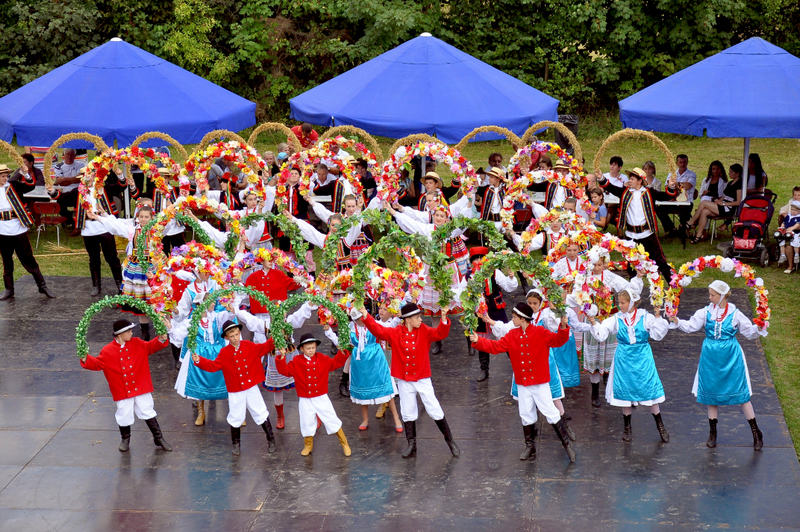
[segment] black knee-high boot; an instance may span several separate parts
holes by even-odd
[[[131,426],[119,426],[121,437],[121,441],[118,450],[121,452],[127,452],[129,449],[129,445],[131,434]]]
[[[709,419],[709,436],[707,442],[707,447],[712,448],[716,448],[717,430],[717,425],[718,419]]]
[[[570,439],[564,424],[565,421],[562,417],[558,422],[552,425],[568,456],[571,462],[575,463],[577,455],[573,444]]]
[[[520,455],[520,460],[524,460],[535,459],[536,455],[535,442],[534,440],[535,436],[535,428],[536,426],[535,423],[530,425],[523,425],[523,430],[526,448]]]
[[[404,421],[404,428],[408,444],[407,447],[402,454],[402,458],[408,458],[412,456],[416,453],[416,425],[415,421]]]
[[[241,427],[235,427],[231,426],[232,453],[235,456],[240,456],[241,452],[240,444],[241,432]]]
[[[656,423],[657,428],[662,441],[665,442],[669,442],[669,435],[664,426],[663,421],[661,417],[661,413],[653,414],[654,419]]]
[[[624,442],[630,442],[632,439],[631,414],[627,415],[623,415],[624,419],[624,430],[622,438]]]
[[[150,327],[149,323],[140,323],[141,335],[141,339],[145,341],[150,341],[151,337],[150,336]]]
[[[154,441],[155,445],[161,447],[165,451],[173,451],[172,447],[165,441],[156,417],[154,417],[145,421],[153,436]]]
[[[448,424],[445,418],[440,419],[442,420],[436,420],[437,426],[443,435],[446,442],[451,450],[451,454],[455,457],[460,457],[460,450],[454,441]]]
[[[754,443],[754,450],[759,451],[763,448],[763,432],[759,429],[755,418],[752,419],[748,420],[753,435]]]
[[[261,426],[265,433],[268,443],[268,452],[271,453],[277,452],[275,439],[270,421],[267,419]]]

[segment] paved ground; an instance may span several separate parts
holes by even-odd
[[[392,530],[611,530],[800,528],[800,469],[760,344],[744,341],[754,388],[753,400],[765,441],[763,452],[753,452],[749,427],[737,407],[721,408],[718,449],[706,449],[707,425],[704,410],[690,394],[702,336],[671,335],[655,345],[658,366],[668,396],[662,411],[672,442],[661,444],[650,413],[641,409],[633,415],[634,442],[621,442],[622,415],[612,407],[591,408],[589,379],[584,375],[580,387],[567,390],[566,406],[578,437],[578,464],[570,465],[554,434],[546,426],[537,443],[538,460],[526,463],[517,460],[523,446],[519,417],[509,396],[510,364],[505,356],[494,357],[489,382],[475,383],[478,359],[467,355],[462,329],[454,325],[443,355],[433,358],[433,382],[462,453],[461,459],[452,459],[433,422],[424,416],[418,424],[419,450],[416,459],[402,460],[404,437],[394,432],[391,420],[373,420],[367,432],[358,432],[359,408],[336,393],[331,394],[354,452],[345,459],[334,436],[317,436],[313,456],[302,458],[295,393],[287,394],[287,429],[278,432],[278,453],[268,456],[262,431],[251,422],[244,428],[241,458],[231,457],[224,400],[212,407],[207,425],[195,428],[192,405],[171,390],[176,375],[168,349],[151,357],[158,417],[174,452],[157,451],[143,422],[136,421],[130,453],[119,454],[113,402],[102,374],[80,369],[74,350],[74,327],[90,302],[87,278],[65,278],[49,282],[61,297],[43,302],[28,276],[17,284],[17,300],[0,303],[0,531],[78,530]],[[90,330],[90,346],[94,354],[109,340],[109,328],[119,312],[108,310],[97,317]],[[690,288],[682,299],[683,315],[705,304],[707,291]],[[746,292],[737,289],[733,301],[749,310]],[[332,387],[338,383],[339,373],[331,377]]]

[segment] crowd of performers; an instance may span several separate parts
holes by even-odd
[[[361,431],[369,428],[368,406],[378,405],[378,419],[391,412],[395,429],[407,437],[403,458],[416,454],[417,395],[439,429],[453,456],[460,455],[432,382],[430,357],[442,352],[442,343],[449,335],[452,317],[460,314],[459,296],[487,253],[479,235],[467,235],[461,228],[452,232],[441,247],[448,257],[454,291],[453,304],[442,309],[433,283],[428,281],[418,301],[404,301],[398,316],[390,313],[386,301],[376,300],[349,310],[352,350],[338,350],[336,336],[328,325],[324,333],[334,344],[330,357],[319,350],[322,339],[308,333],[291,339],[290,348],[277,351],[270,333],[270,312],[253,298],[243,297],[209,308],[200,319],[194,352],[187,350],[190,320],[199,305],[220,288],[202,269],[180,273],[177,285],[184,288],[171,321],[169,335],[150,339],[146,317],[140,314],[142,338],[133,337],[134,324],[124,319],[114,323],[114,339],[97,355],[82,359],[83,368],[104,371],[117,407],[116,419],[123,439],[118,450],[127,452],[134,416],[146,420],[158,447],[171,451],[155,419],[148,356],[170,344],[179,370],[175,388],[178,394],[197,403],[196,425],[205,424],[206,402],[227,398],[233,455],[240,455],[240,433],[247,411],[265,433],[269,453],[276,451],[275,435],[260,387],[269,391],[277,411],[276,430],[285,429],[284,398],[293,389],[297,395],[304,456],[312,453],[314,436],[323,424],[327,433],[336,435],[346,457],[352,454],[340,420],[328,395],[329,372],[345,366],[339,390],[362,408]],[[670,441],[660,410],[666,396],[649,342],[663,340],[670,330],[685,332],[706,331],[693,389],[699,403],[708,405],[709,447],[716,446],[718,405],[740,405],[752,429],[755,450],[764,444],[750,399],[752,391],[744,353],[736,338],[738,333],[751,340],[767,334],[728,301],[730,286],[717,280],[709,287],[709,304],[685,321],[640,309],[643,285],[641,272],[627,279],[607,269],[604,259],[590,265],[580,255],[584,251],[578,243],[568,245],[565,257],[553,265],[553,277],[584,269],[616,295],[616,311],[602,321],[580,312],[567,296],[566,315],[558,317],[546,294],[520,272],[497,271],[487,280],[484,297],[488,311],[480,315],[480,327],[469,335],[468,348],[478,353],[480,382],[489,379],[490,355],[508,353],[513,371],[512,395],[517,401],[526,444],[520,460],[534,459],[538,412],[552,425],[571,462],[576,460],[575,436],[562,402],[566,389],[580,385],[581,362],[591,381],[591,407],[601,407],[601,393],[609,405],[622,409],[624,442],[632,441],[631,411],[635,406],[649,407],[662,442]],[[434,231],[456,216],[496,221],[503,195],[501,170],[492,168],[479,192],[447,201],[436,172],[425,174],[426,191],[414,206],[405,198],[391,204],[343,194],[334,180],[334,201],[330,207],[298,193],[299,170],[292,170],[285,216],[296,222],[306,240],[315,247],[336,246],[336,268],[349,269],[374,240],[370,228],[357,222],[339,242],[329,238],[344,219],[366,209],[385,209],[403,231],[431,239]],[[89,240],[108,233],[129,238],[128,259],[113,273],[123,293],[145,300],[149,297],[148,271],[137,263],[135,247],[140,230],[161,206],[143,202],[132,221],[119,220],[102,201],[98,209],[77,216]],[[626,189],[600,183],[622,197],[619,226],[620,234],[644,245],[668,278],[670,273],[657,239],[657,224],[650,192],[634,172]],[[243,282],[275,301],[283,301],[300,286],[285,272],[268,263],[255,267]],[[274,246],[292,254],[291,241],[263,220],[248,229],[244,245],[248,250]],[[567,230],[555,223],[534,238],[530,248],[546,253]],[[273,209],[275,189],[267,185],[267,198],[261,202],[252,191],[243,192],[244,214]],[[312,319],[317,307],[307,302],[285,319],[296,330]],[[572,208],[576,205],[563,190],[548,191],[551,207]],[[527,301],[516,304],[508,315],[504,295],[517,289],[522,282]],[[182,228],[177,221],[168,236],[173,247],[183,243]],[[203,221],[204,227],[220,247],[226,233]],[[309,212],[328,226],[327,235],[309,221]],[[99,248],[104,245],[101,237],[96,254],[98,277],[92,284],[99,288]],[[521,246],[518,235],[508,235],[510,241]],[[243,329],[250,332],[253,341],[243,339]],[[674,183],[668,183],[666,194],[674,193]],[[423,316],[431,317],[432,326],[423,323]],[[399,395],[399,411],[393,398]]]

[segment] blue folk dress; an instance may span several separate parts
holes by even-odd
[[[665,393],[656,366],[652,350],[649,341],[651,337],[656,340],[661,340],[666,334],[669,328],[665,319],[657,318],[643,311],[636,310],[636,314],[618,314],[593,327],[593,333],[597,333],[601,329],[605,329],[604,337],[596,338],[602,341],[612,334],[616,334],[618,344],[612,364],[606,391],[606,399],[612,406],[627,407],[638,405],[650,406],[665,401]],[[632,325],[628,325],[625,319],[632,316],[635,321]]]
[[[353,347],[351,356],[350,379],[350,395],[352,402],[363,405],[380,404],[386,403],[398,393],[387,362],[383,349],[374,336],[364,327],[357,327],[355,331],[351,331],[350,336]]]
[[[704,330],[706,336],[704,340],[692,391],[697,397],[698,403],[709,405],[735,405],[747,403],[751,399],[752,389],[745,354],[736,337],[737,332],[752,340],[765,333],[761,331],[730,302],[725,309],[712,304],[698,311],[688,320],[680,320],[674,326],[687,333]]]

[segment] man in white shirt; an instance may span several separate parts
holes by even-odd
[[[693,202],[695,198],[696,190],[697,175],[692,171],[688,169],[688,156],[684,154],[679,154],[676,158],[676,167],[677,165],[676,179],[678,184],[686,193],[688,201]],[[659,213],[659,219],[663,226],[665,232],[675,237],[675,228],[671,218],[668,214]],[[688,212],[680,214],[679,218],[681,226],[685,226],[691,217],[691,209]],[[671,172],[666,179],[669,180],[672,176]]]
[[[8,180],[11,171],[4,163],[0,167],[0,254],[2,254],[4,290],[0,295],[0,300],[6,300],[14,297],[14,257],[15,252],[21,264],[34,278],[40,292],[50,298],[56,297],[47,286],[32,251],[28,235],[28,228],[34,223],[14,187]]]
[[[85,167],[86,162],[82,160],[76,160],[76,149],[68,148],[63,150],[63,161],[53,166],[53,175],[55,182],[60,193],[58,197],[58,202],[60,206],[60,214],[74,224],[72,212],[68,211],[68,207],[75,207],[77,202],[78,190],[80,179],[78,175],[81,169]]]

